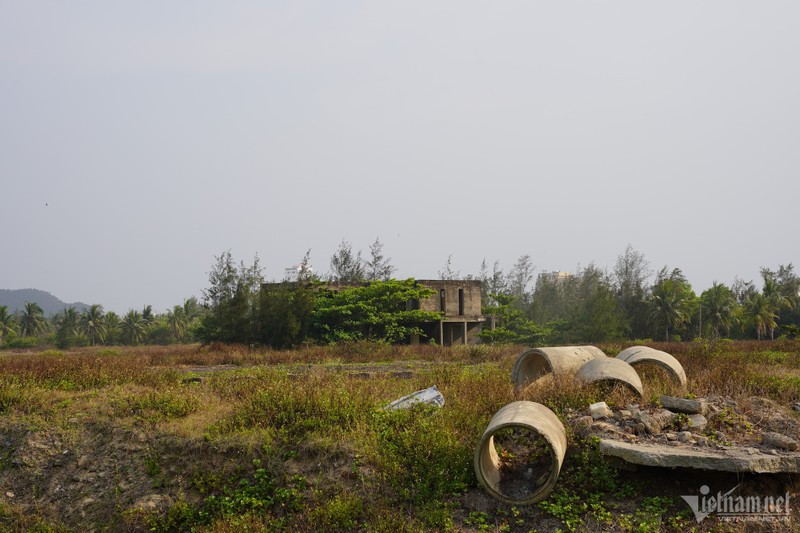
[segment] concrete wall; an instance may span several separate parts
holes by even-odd
[[[477,280],[417,280],[418,283],[435,291],[434,295],[420,302],[420,310],[437,312],[442,311],[442,295],[444,302],[445,319],[473,318],[479,321],[481,316],[481,282]],[[463,298],[463,305],[460,304]]]

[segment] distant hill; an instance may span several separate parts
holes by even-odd
[[[71,303],[66,303],[62,301],[48,292],[36,289],[20,289],[14,290],[4,289],[0,289],[0,305],[4,305],[8,307],[8,312],[13,313],[20,309],[24,308],[26,302],[36,303],[43,309],[45,316],[51,316],[63,310],[68,307],[75,307],[80,313],[90,306],[81,302]]]

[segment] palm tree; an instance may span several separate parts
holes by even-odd
[[[118,335],[121,321],[120,317],[114,311],[109,311],[104,316],[104,323],[105,329],[104,342],[113,344]]]
[[[726,285],[718,283],[715,281],[710,288],[703,292],[700,299],[702,316],[706,323],[713,333],[713,340],[716,342],[719,338],[719,332],[722,327],[729,331],[731,326],[736,320],[736,311],[737,305],[735,295]]]
[[[776,319],[774,324],[768,328],[770,333],[770,338],[774,340],[774,331],[777,326],[777,320],[780,316],[780,312],[785,309],[792,309],[795,304],[795,297],[788,296],[783,293],[774,273],[766,269],[762,269],[762,274],[763,284],[762,293],[770,307],[771,307]]]
[[[198,316],[200,312],[200,308],[196,297],[192,297],[183,301],[183,310],[184,314],[189,322],[193,320]]]
[[[8,308],[4,305],[0,305],[0,346],[2,346],[3,340],[7,335],[12,335],[15,331],[15,323],[12,315],[8,313]]]
[[[134,310],[129,310],[123,318],[120,324],[120,328],[123,340],[128,343],[135,345],[139,343],[145,337],[146,324],[142,316],[142,314]]]
[[[757,339],[761,340],[762,336],[766,336],[767,331],[773,331],[777,324],[776,320],[777,316],[772,305],[767,297],[759,293],[754,293],[745,303],[745,313],[748,318],[752,319],[756,328],[757,335]]]
[[[80,316],[77,310],[73,307],[69,307],[64,309],[53,317],[53,322],[56,332],[55,338],[56,346],[60,348],[68,348],[79,342],[78,336],[80,335]]]
[[[669,279],[663,279],[654,286],[649,302],[650,310],[650,316],[656,324],[663,324],[665,333],[665,340],[670,341],[670,330],[675,328],[685,323],[689,317],[689,303],[687,294],[683,289],[683,285],[679,282]]]
[[[173,335],[179,343],[182,339],[187,326],[188,318],[184,311],[184,307],[179,305],[175,305],[172,310],[168,310],[166,316],[167,322]]]
[[[141,317],[145,324],[148,325],[152,323],[154,319],[153,308],[152,310],[152,305],[145,305],[142,310]]]
[[[43,310],[38,304],[30,302],[26,302],[19,319],[20,331],[23,336],[34,336],[44,331],[47,324],[47,320],[44,316]]]
[[[92,345],[104,342],[106,333],[105,315],[102,306],[98,304],[93,304],[82,313],[80,322],[82,330],[90,340]]]
[[[70,306],[54,316],[54,324],[59,334],[67,336],[73,336],[79,334],[79,315],[75,307]]]

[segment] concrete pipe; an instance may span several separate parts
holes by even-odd
[[[616,357],[616,358],[621,360],[628,361],[629,358],[638,353],[645,350],[652,350],[652,348],[645,346],[631,346],[621,351]]]
[[[634,346],[626,349],[619,353],[616,358],[624,361],[633,366],[641,364],[652,364],[663,368],[680,387],[686,388],[687,384],[687,380],[685,372],[681,364],[675,357],[668,353],[645,346]]]
[[[531,504],[543,500],[554,488],[563,462],[567,447],[565,428],[553,411],[541,404],[528,401],[516,401],[503,407],[494,415],[479,442],[474,455],[474,468],[478,481],[492,497],[513,505]],[[513,466],[506,464],[496,448],[496,437],[501,440],[506,430],[517,431],[514,460],[518,463]],[[520,438],[519,433],[527,433],[528,439]],[[533,471],[538,466],[537,470],[545,469],[544,473]],[[545,445],[547,450],[540,450],[541,445]]]
[[[583,382],[587,384],[604,381],[619,382],[623,383],[640,397],[643,397],[643,388],[641,380],[634,368],[626,362],[620,359],[606,357],[603,359],[595,359],[587,362],[579,369],[575,377],[576,381]]]
[[[605,359],[606,355],[598,348],[594,346],[567,346],[563,347],[552,347],[532,348],[525,351],[518,357],[512,372],[512,379],[518,391],[543,376],[551,373],[555,376],[576,372],[585,362],[595,359]]]

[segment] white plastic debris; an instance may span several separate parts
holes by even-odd
[[[435,385],[430,388],[418,391],[398,399],[392,402],[382,409],[387,410],[404,409],[410,407],[415,404],[421,403],[443,407],[446,401],[438,389]]]

